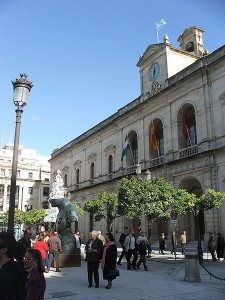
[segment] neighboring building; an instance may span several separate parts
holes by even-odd
[[[197,27],[190,27],[181,34],[178,39],[181,49],[176,48],[169,43],[169,39],[166,35],[163,43],[153,44],[148,47],[137,63],[140,71],[140,81],[141,93],[139,97],[120,109],[116,113],[62,147],[53,152],[50,160],[53,179],[57,170],[62,170],[64,181],[72,200],[78,202],[83,208],[84,200],[91,198],[96,198],[99,191],[114,192],[118,189],[119,181],[123,176],[132,175],[136,176],[137,166],[141,164],[141,177],[144,178],[147,170],[150,170],[152,176],[162,176],[176,188],[183,188],[199,196],[209,188],[225,192],[225,66],[225,45],[209,54],[203,47],[203,30]],[[208,240],[208,233],[215,233],[219,231],[225,234],[225,203],[221,208],[206,212],[200,212],[200,220],[199,224],[202,239]],[[88,233],[93,227],[105,232],[106,226],[103,219],[99,224],[94,224],[92,217],[85,213],[79,222],[79,229],[84,237],[88,239]],[[179,234],[183,229],[187,231],[188,240],[196,238],[192,216],[188,213],[184,216],[179,216],[175,229]],[[167,236],[174,229],[172,224],[167,223],[163,222],[153,224],[153,241],[158,239],[159,234],[164,231]],[[137,219],[127,222],[121,218],[114,222],[113,231],[116,236],[122,231],[125,224],[137,229],[140,225]],[[132,149],[121,163],[122,148],[127,135]],[[143,218],[140,223],[144,230],[147,226],[146,222]],[[152,135],[156,139],[157,145],[151,141]]]
[[[42,156],[38,154],[36,150],[30,149],[26,149],[21,145],[19,145],[17,171],[15,207],[21,210],[39,209],[43,207],[46,208],[47,199],[49,195],[50,181],[50,165],[48,161],[50,157],[46,156]],[[0,151],[0,213],[3,213],[7,211],[9,207],[10,194],[11,176],[12,169],[13,149],[13,144],[7,143]]]

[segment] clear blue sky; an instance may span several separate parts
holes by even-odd
[[[225,44],[225,0],[191,0],[187,1],[173,0],[153,1],[149,0],[21,0],[0,0],[0,132],[3,132],[3,143],[14,140],[15,120],[15,108],[12,101],[13,91],[11,81],[20,77],[20,73],[25,72],[34,85],[31,91],[29,101],[22,116],[20,142],[24,147],[37,149],[41,155],[50,155],[54,149],[62,146],[103,120],[140,95],[139,78],[139,71],[136,65],[140,55],[151,44],[157,43],[156,30],[156,23],[162,18],[168,23],[162,27],[159,33],[161,43],[165,34],[169,35],[170,41],[175,47],[179,47],[177,39],[184,29],[191,26],[197,26],[204,29],[204,46],[211,52]]]

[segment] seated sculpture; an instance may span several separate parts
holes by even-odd
[[[76,221],[77,219],[78,221],[78,213],[75,207],[74,206],[68,199],[64,198],[52,199],[50,197],[49,201],[50,201],[52,207],[57,207],[59,208],[59,212],[56,219],[56,230],[58,233],[61,239],[62,247],[62,253],[65,254],[74,254],[75,252],[74,234],[72,233],[71,224],[71,223]]]

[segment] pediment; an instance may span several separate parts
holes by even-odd
[[[81,166],[81,160],[76,160],[73,165],[74,165],[75,169],[76,168]]]
[[[144,53],[144,54],[141,55],[139,60],[137,64],[138,67],[140,67],[140,66],[145,60],[151,56],[156,52],[159,50],[164,48],[165,46],[165,44],[164,43],[160,43],[158,44],[153,44],[148,46]]]
[[[91,153],[87,158],[88,161],[92,161],[96,160],[97,154],[93,153]]]
[[[115,146],[111,144],[112,145],[108,145],[104,150],[104,151],[106,155],[110,154],[115,153],[115,149],[116,147]]]
[[[64,166],[62,170],[64,174],[65,173],[69,171],[69,167],[68,166]]]
[[[223,92],[219,97],[219,98],[221,101],[222,105],[224,105],[225,103],[225,92]]]

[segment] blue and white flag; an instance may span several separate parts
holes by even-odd
[[[126,135],[125,138],[124,145],[123,143],[123,148],[122,152],[121,161],[123,161],[123,160],[127,155],[127,153],[129,149],[130,148],[128,135]]]
[[[165,20],[161,19],[159,23],[156,23],[157,29],[157,31],[159,31],[161,27],[162,26],[167,24],[167,22]]]

